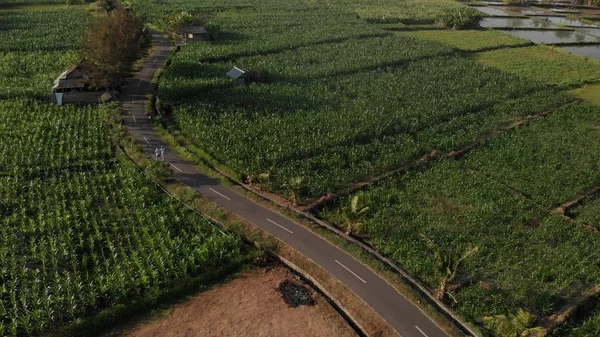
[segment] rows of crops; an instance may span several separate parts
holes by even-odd
[[[455,150],[528,115],[549,110],[554,112],[490,141],[458,161],[442,160],[384,181],[340,200],[319,215],[361,236],[434,289],[448,276],[431,249],[432,243],[453,258],[475,247],[479,250],[461,264],[457,276],[445,299],[468,317],[481,323],[484,316],[515,313],[521,307],[539,316],[550,316],[600,282],[598,245],[600,238],[582,225],[598,222],[598,197],[592,197],[571,211],[574,221],[550,213],[553,208],[600,182],[598,171],[600,115],[598,109],[585,103],[558,108],[574,98],[536,80],[530,73],[546,73],[553,83],[571,85],[579,80],[563,79],[560,74],[579,74],[587,80],[596,76],[581,59],[567,64],[552,60],[528,72],[518,64],[512,76],[471,60],[455,49],[470,50],[519,45],[524,42],[509,38],[493,41],[498,35],[487,32],[429,32],[389,34],[368,22],[430,23],[442,12],[462,8],[454,1],[369,1],[291,2],[274,0],[247,5],[233,1],[213,9],[182,0],[188,10],[202,17],[217,38],[215,42],[186,46],[175,56],[161,83],[160,98],[172,109],[174,121],[194,143],[242,175],[268,177],[263,187],[287,196],[297,193],[312,199],[401,165],[433,150],[448,151]],[[254,82],[250,87],[233,87],[224,73],[235,65],[247,71]],[[160,5],[132,1],[149,12]],[[502,50],[506,55],[523,52],[536,48]],[[594,317],[579,330],[590,333]],[[566,325],[561,333],[567,334],[578,329]],[[179,10],[163,2],[161,10]],[[294,181],[303,185],[290,194]],[[523,58],[508,58],[503,62],[514,63]]]
[[[86,25],[87,20],[84,10],[75,9],[71,10],[21,11],[0,11],[0,24],[3,28],[0,32],[0,99],[19,97],[40,98],[47,96],[55,78],[63,71],[76,62],[78,57],[77,49],[81,40],[81,34]],[[47,19],[52,16],[52,20]]]
[[[433,150],[450,151],[475,141],[482,135],[528,115],[558,106],[571,99],[541,84],[522,81],[512,76],[475,63],[458,55],[449,47],[412,38],[401,38],[389,35],[350,16],[340,14],[329,20],[319,10],[304,14],[238,12],[216,15],[211,24],[219,26],[224,36],[214,43],[188,46],[176,55],[161,82],[161,97],[173,110],[175,123],[195,142],[225,164],[245,175],[271,174],[270,189],[286,195],[290,179],[301,176],[304,196],[313,198],[399,166]],[[257,77],[257,82],[248,87],[233,87],[224,75],[234,64]],[[285,23],[284,30],[277,23]]]
[[[547,317],[600,281],[600,256],[595,248],[600,242],[600,236],[592,234],[582,226],[551,214],[550,209],[599,182],[598,159],[600,155],[599,131],[600,111],[595,106],[580,104],[566,107],[543,119],[539,120],[497,139],[458,162],[442,161],[426,169],[390,179],[357,194],[363,205],[369,207],[370,212],[362,221],[361,234],[369,238],[381,250],[423,279],[434,289],[442,276],[436,269],[433,257],[428,251],[424,235],[442,247],[460,252],[467,247],[479,246],[479,253],[465,262],[456,283],[468,280],[470,285],[454,294],[461,311],[474,318],[515,311],[518,306]],[[348,226],[345,214],[353,195],[321,214],[341,226]],[[582,207],[582,218],[600,217],[600,209],[591,202]],[[487,283],[487,288],[480,285],[480,281]]]
[[[224,234],[176,202],[163,197],[134,167],[117,159],[112,151],[108,131],[103,122],[106,108],[58,108],[37,101],[0,101],[0,119],[5,122],[0,130],[0,142],[4,154],[0,166],[0,210],[1,216],[0,237],[0,285],[0,336],[37,333],[49,327],[65,324],[118,304],[155,298],[175,281],[216,271],[220,267],[235,267],[241,260],[241,244],[237,238]]]
[[[245,263],[245,249],[238,237],[220,231],[213,225],[165,195],[130,163],[116,153],[106,117],[119,113],[120,106],[60,107],[48,103],[49,90],[54,79],[78,59],[79,36],[85,28],[86,15],[78,10],[37,9],[30,12],[13,9],[7,12],[0,10],[0,122],[0,286],[0,336],[22,336],[43,334],[59,329],[81,326],[72,332],[85,336],[93,334],[83,323],[99,328],[106,323],[101,317],[121,316],[134,305],[151,304],[167,292],[191,281],[206,282],[219,278]]]

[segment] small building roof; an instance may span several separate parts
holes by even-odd
[[[100,97],[100,100],[103,102],[107,102],[113,99],[112,95],[108,92],[104,92]]]
[[[235,80],[245,75],[246,72],[243,70],[235,66],[230,70],[230,71],[226,73],[227,76]]]
[[[207,30],[202,26],[185,26],[181,28],[181,32],[182,32],[185,34],[208,34]]]
[[[84,58],[80,61],[62,73],[55,79],[53,89],[60,88],[82,88],[86,85],[89,80],[89,76],[84,69],[84,67],[88,66],[88,62]]]

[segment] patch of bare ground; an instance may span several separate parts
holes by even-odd
[[[138,325],[123,335],[130,337],[184,337],[201,336],[205,337],[238,336],[329,336],[333,337],[356,336],[354,331],[322,297],[284,267],[276,267],[271,269],[266,268],[244,273],[239,277],[221,286],[202,293],[183,303],[176,305],[159,318]],[[314,300],[314,305],[301,305],[294,307],[287,305],[279,288],[284,281],[306,287]]]

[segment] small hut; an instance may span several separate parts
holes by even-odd
[[[89,73],[90,65],[88,61],[83,59],[62,73],[55,79],[54,84],[51,90],[51,101],[59,105],[72,103],[79,104],[83,104],[96,103],[100,102],[100,97],[106,91],[91,91],[89,86],[92,78]]]
[[[202,41],[206,41],[210,39],[210,36],[206,29],[202,26],[183,26],[180,31],[184,38],[185,43]]]
[[[248,78],[246,72],[238,67],[234,66],[230,71],[225,74],[232,79],[235,86],[245,86],[249,84]]]

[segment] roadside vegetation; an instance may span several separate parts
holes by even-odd
[[[600,184],[598,169],[598,107],[582,102],[564,90],[597,83],[596,62],[495,31],[459,30],[460,25],[446,24],[440,29],[442,13],[457,10],[470,20],[470,9],[457,2],[373,2],[365,5],[342,0],[331,3],[292,4],[275,0],[260,4],[232,1],[220,6],[180,0],[181,8],[203,21],[215,40],[205,44],[189,44],[173,57],[160,82],[160,102],[172,121],[196,147],[255,187],[277,193],[298,205],[317,206],[311,209],[346,232],[374,246],[418,278],[444,302],[494,336],[541,335],[563,322],[559,317],[600,282],[597,253],[597,196],[591,195],[561,215],[554,209]],[[235,65],[247,71],[250,86],[236,88],[224,74]],[[131,0],[133,6],[151,14],[159,9],[176,13],[180,8]],[[342,191],[341,197],[327,197]],[[160,24],[157,15],[149,18]]]
[[[397,176],[343,199],[320,214],[341,227],[347,226],[343,211],[357,195],[370,210],[359,219],[363,226],[361,237],[395,260],[415,275],[419,275],[433,290],[447,277],[436,265],[436,259],[426,247],[431,243],[460,255],[470,247],[478,247],[478,253],[463,261],[451,286],[452,303],[471,318],[478,319],[493,315],[515,313],[520,307],[542,316],[550,316],[580,294],[600,282],[600,273],[596,265],[600,259],[594,248],[600,243],[600,237],[581,226],[550,213],[552,209],[599,181],[597,163],[590,159],[599,156],[598,132],[590,127],[600,123],[599,110],[591,105],[573,105],[562,109],[543,119],[536,120],[508,135],[497,139],[459,161],[443,160],[425,169]],[[599,215],[599,209],[590,204],[582,212],[581,222]]]

